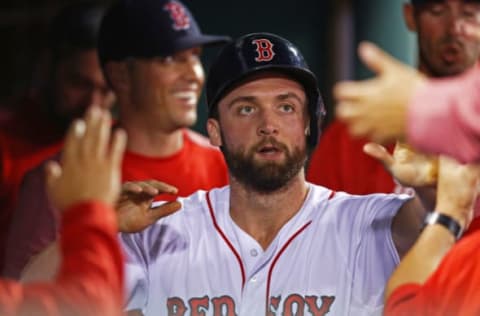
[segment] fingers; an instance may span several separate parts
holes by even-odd
[[[359,57],[368,68],[378,74],[382,73],[390,67],[398,63],[397,60],[374,44],[369,42],[363,42],[359,44],[358,51]]]
[[[174,194],[178,192],[177,188],[171,185],[155,180],[147,180],[149,181],[129,182],[125,182],[122,186],[122,193],[133,193],[138,194],[142,193],[152,197],[157,195],[161,193]]]
[[[95,147],[97,150],[99,157],[105,157],[107,152],[111,137],[111,131],[112,125],[110,112],[103,110],[102,109],[101,114],[102,114],[99,120],[99,126],[98,137],[96,138],[96,142]]]
[[[394,160],[393,156],[389,153],[385,147],[376,143],[368,143],[364,145],[363,150],[366,154],[378,160],[383,163],[384,166],[388,169],[390,169],[394,162]]]
[[[87,125],[84,141],[83,151],[85,156],[104,157],[106,150],[106,145],[109,140],[110,130],[109,132],[110,127],[108,123],[109,119],[107,116],[110,116],[106,112],[95,106],[91,106],[88,110],[85,116],[86,127]]]
[[[177,211],[181,208],[181,203],[177,201],[172,201],[174,202],[169,202],[161,205],[157,207],[150,209],[149,215],[151,219],[151,223],[152,223],[163,217],[167,216]]]
[[[360,116],[363,110],[363,107],[354,105],[350,102],[342,102],[337,105],[336,110],[336,116],[341,120],[347,123],[348,128],[351,135],[356,137],[361,136],[366,136],[369,132],[369,128],[364,124],[362,120],[358,120],[359,114]]]
[[[336,102],[349,101],[358,102],[363,98],[371,94],[372,90],[375,90],[375,79],[368,79],[370,80],[356,81],[345,81],[335,84],[333,91],[334,98],[338,101]]]
[[[62,171],[61,167],[59,163],[55,161],[48,161],[46,164],[45,168],[46,180],[47,187],[49,188],[53,187],[56,180],[61,176],[62,172]]]
[[[82,139],[85,133],[86,128],[85,121],[81,120],[75,120],[71,125],[67,133],[64,146],[62,153],[62,162],[69,159],[67,157],[78,157],[80,150],[81,139]]]
[[[121,129],[117,129],[114,133],[111,147],[110,152],[110,157],[112,164],[114,168],[120,168],[125,150],[126,149],[127,139],[127,135],[125,131]]]
[[[146,191],[147,192],[153,192],[149,195],[155,196],[159,192],[154,188],[148,188],[151,187],[147,184],[142,182],[126,182],[122,184],[122,192],[123,194],[128,193],[142,193],[145,187]]]
[[[161,193],[173,194],[177,194],[178,193],[178,189],[176,187],[166,183],[160,181],[154,180],[149,180],[147,181],[146,181],[149,185],[155,188]]]

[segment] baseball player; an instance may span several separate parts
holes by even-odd
[[[229,186],[206,192],[202,190],[182,200],[182,210],[160,220],[140,233],[119,235],[126,254],[127,310],[151,315],[381,315],[385,283],[399,260],[399,255],[413,243],[419,232],[423,211],[417,200],[405,195],[381,194],[362,196],[352,196],[306,182],[304,169],[308,145],[315,145],[324,108],[315,76],[309,69],[297,47],[281,37],[267,33],[256,33],[243,36],[225,46],[213,64],[207,80],[207,97],[209,112],[207,127],[211,143],[221,148],[230,171]],[[143,214],[154,196],[149,193],[147,183],[142,183],[134,190],[124,189],[131,196],[141,192],[137,199],[123,199],[117,209],[136,209]]]
[[[107,11],[100,26],[98,48],[100,62],[117,98],[118,116],[117,125],[125,129],[129,137],[126,153],[122,165],[122,181],[136,181],[148,178],[167,182],[178,189],[174,194],[157,196],[157,200],[173,200],[178,196],[185,197],[199,189],[209,189],[223,186],[228,183],[228,171],[221,152],[210,144],[207,138],[190,129],[197,119],[197,105],[204,82],[204,72],[201,60],[202,47],[227,42],[229,37],[206,34],[202,32],[194,16],[184,4],[175,0],[122,0],[114,3]],[[27,174],[22,184],[17,207],[14,213],[8,240],[6,274],[13,278],[19,278],[24,267],[28,263],[28,269],[23,271],[22,278],[35,279],[37,275],[46,276],[55,272],[52,253],[45,253],[43,249],[56,240],[59,228],[56,212],[44,194],[42,168],[38,167]],[[45,266],[39,261],[42,257],[47,259]],[[36,259],[31,258],[40,253]]]
[[[66,5],[53,17],[48,29],[48,38],[45,42],[45,63],[46,67],[42,67],[40,84],[34,92],[28,91],[10,106],[16,110],[11,117],[0,124],[0,271],[3,276],[12,277],[7,262],[9,247],[8,234],[11,229],[11,224],[14,219],[22,180],[26,173],[57,152],[62,146],[63,138],[70,123],[76,118],[81,117],[89,106],[96,105],[109,110],[113,105],[115,97],[103,75],[97,55],[97,35],[101,17],[104,13],[103,5],[93,1],[62,2]],[[32,231],[28,229],[21,233],[28,234]],[[35,220],[32,225],[38,224]],[[22,217],[22,222],[27,217]]]

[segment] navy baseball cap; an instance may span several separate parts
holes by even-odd
[[[102,20],[99,33],[98,49],[100,61],[102,65],[109,61],[120,61],[130,57],[149,58],[158,56],[163,57],[169,56],[179,51],[199,46],[226,43],[231,39],[227,36],[207,35],[202,33],[195,19],[187,7],[178,0],[120,0],[110,7]]]

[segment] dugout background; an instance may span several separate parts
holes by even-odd
[[[261,31],[276,33],[290,40],[299,46],[313,71],[317,75],[328,112],[327,121],[331,120],[333,112],[332,107],[331,88],[336,80],[350,78],[364,78],[370,75],[359,63],[355,53],[356,46],[360,40],[370,40],[377,43],[398,58],[413,65],[415,64],[414,54],[415,38],[404,26],[402,15],[402,6],[407,0],[247,0],[238,1],[218,0],[184,0],[197,18],[204,32],[230,35],[234,37],[247,33]],[[73,0],[0,0],[0,112],[9,110],[8,98],[21,93],[27,89],[32,79],[32,73],[44,41],[48,22],[60,7],[68,3],[77,2]],[[203,98],[199,108],[199,121],[194,128],[204,133],[206,108]],[[206,70],[216,51],[212,49],[206,49],[204,58]],[[100,0],[97,2],[109,4],[110,0]]]

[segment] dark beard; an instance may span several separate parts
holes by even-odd
[[[445,62],[441,61],[442,65],[435,65],[430,59],[427,53],[420,49],[419,53],[420,61],[430,77],[440,78],[458,75],[473,66],[475,64],[474,60],[470,65],[466,60],[464,64],[454,62],[449,64]],[[453,36],[445,36],[442,40],[442,45],[455,44],[464,49],[465,45]],[[418,39],[419,43],[418,44],[420,48],[420,39]]]
[[[230,172],[239,182],[259,193],[268,193],[273,192],[281,188],[297,175],[298,173],[305,164],[307,155],[306,150],[302,150],[298,147],[295,147],[292,154],[285,145],[272,138],[266,138],[246,153],[244,148],[234,152],[230,150],[225,146],[220,147],[223,153]],[[273,162],[258,163],[254,161],[254,154],[258,148],[266,144],[271,144],[284,152],[286,156],[286,161],[281,164]]]

